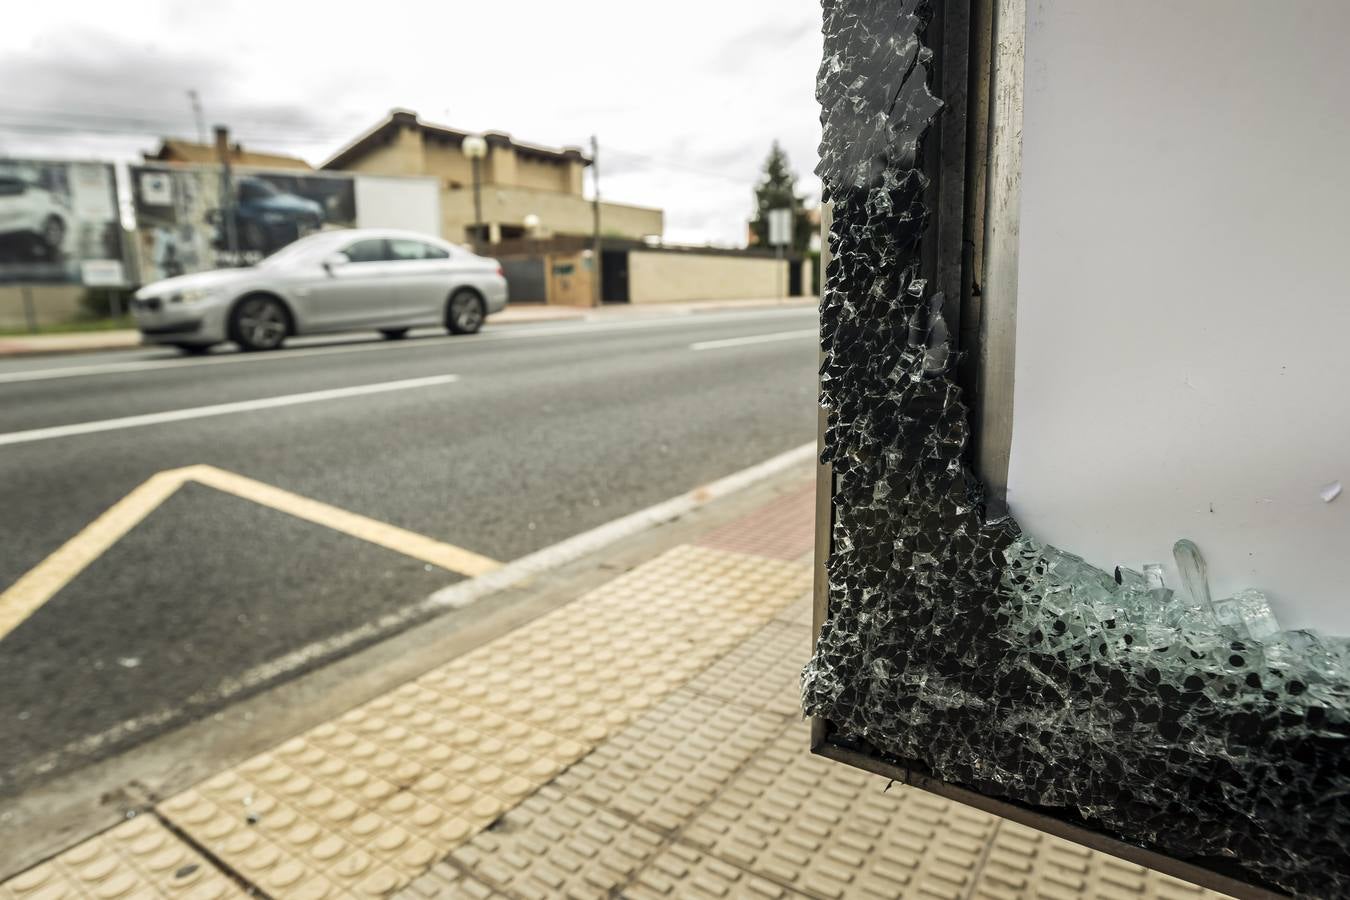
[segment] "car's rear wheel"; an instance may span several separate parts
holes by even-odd
[[[403,339],[407,336],[409,329],[404,328],[402,329],[382,329],[380,332],[383,337],[388,340],[399,340]]]
[[[480,330],[485,317],[485,308],[481,297],[473,290],[465,288],[454,291],[447,304],[446,327],[452,334],[473,334]]]
[[[282,345],[289,331],[289,320],[286,310],[277,299],[263,295],[252,295],[245,298],[237,304],[231,316],[230,329],[231,338],[245,351],[260,351],[277,349]]]

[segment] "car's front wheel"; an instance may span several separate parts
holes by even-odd
[[[458,290],[452,294],[447,305],[446,324],[449,331],[454,334],[474,334],[481,328],[485,317],[485,311],[482,299],[475,291],[466,288]]]
[[[289,320],[286,311],[280,302],[274,298],[263,295],[254,295],[245,298],[237,304],[231,316],[230,329],[231,338],[245,351],[260,351],[277,349],[282,345],[289,331]]]

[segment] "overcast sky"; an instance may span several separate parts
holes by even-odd
[[[812,90],[820,53],[820,8],[816,0],[690,0],[669,4],[612,0],[485,2],[387,0],[375,3],[148,0],[12,3],[0,33],[0,155],[37,155],[69,158],[136,159],[165,133],[193,139],[196,132],[187,90],[198,90],[208,126],[223,122],[248,147],[291,153],[317,164],[394,107],[412,108],[425,119],[464,129],[507,131],[520,140],[550,145],[585,144],[593,132],[600,140],[602,193],[606,199],[665,208],[668,241],[741,245],[752,206],[752,188],[773,139],[781,140],[799,177],[799,191],[818,198],[814,169],[820,127]]]

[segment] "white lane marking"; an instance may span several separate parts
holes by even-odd
[[[696,351],[712,350],[774,342],[807,337],[818,335],[818,331],[813,329],[779,332],[741,337],[703,341],[690,344],[688,349]]]
[[[386,392],[441,385],[457,381],[457,375],[434,376],[370,384],[166,411],[34,429],[0,434],[0,446],[24,443],[210,417]]]
[[[299,348],[274,354],[254,354],[236,353],[202,358],[184,359],[169,358],[45,368],[4,373],[0,373],[0,384],[28,382],[97,375],[128,373],[142,371],[269,361],[385,349],[392,345],[382,342],[378,344],[366,344],[351,346],[308,348]]]
[[[381,341],[339,346],[296,347],[277,352],[248,354],[232,353],[187,359],[167,358],[40,368],[0,373],[0,384],[21,383],[101,375],[113,375],[157,370],[246,363],[267,363],[329,355],[377,351],[424,349],[449,343],[451,347],[506,340],[516,340],[557,335],[587,335],[592,333],[735,321],[757,318],[817,313],[814,307],[726,313],[706,313],[706,320],[695,314],[672,315],[644,321],[603,323],[583,322],[574,324],[533,326],[529,325],[496,326],[512,330],[493,331],[483,334],[408,343]]]
[[[496,571],[444,588],[422,601],[332,637],[312,643],[258,665],[209,689],[198,692],[173,707],[128,719],[104,731],[80,739],[0,773],[0,785],[50,771],[70,757],[81,758],[110,745],[120,744],[143,730],[181,719],[184,713],[208,704],[219,705],[238,695],[251,693],[294,671],[328,659],[350,647],[378,640],[411,623],[444,609],[464,607],[485,596],[509,588],[543,572],[601,550],[617,541],[676,518],[712,501],[748,487],[799,464],[814,459],[817,444],[813,441],[696,489],[572,537],[511,562]]]

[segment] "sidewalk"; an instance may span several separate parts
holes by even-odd
[[[600,307],[580,307],[527,303],[508,305],[506,309],[490,317],[489,322],[491,326],[556,321],[591,321],[649,315],[688,314],[736,309],[812,307],[816,302],[814,298],[706,301],[641,305],[613,304]],[[141,345],[139,332],[133,329],[90,332],[0,336],[0,357],[133,349]]]
[[[806,898],[1217,897],[1192,886],[936,797],[810,755],[797,700],[797,673],[809,649],[813,488],[798,471],[794,480],[758,510],[665,551],[557,609],[189,789],[1,884],[2,898],[102,897],[457,897]]]

